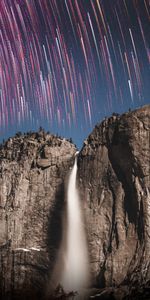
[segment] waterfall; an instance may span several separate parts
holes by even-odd
[[[76,184],[77,166],[77,156],[76,154],[74,165],[69,178],[67,193],[67,219],[66,244],[66,248],[64,256],[64,266],[61,278],[61,284],[66,292],[72,291],[79,291],[83,288],[87,286],[88,280],[89,270],[88,257],[88,253],[85,233],[84,222],[84,218],[82,214],[81,202],[79,196]]]

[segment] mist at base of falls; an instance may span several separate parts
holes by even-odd
[[[77,165],[77,154],[76,156],[74,165],[69,178],[67,194],[67,221],[66,244],[66,250],[64,254],[64,266],[61,277],[60,283],[63,287],[65,291],[69,292],[70,291],[78,291],[87,286],[89,277],[89,271],[88,254],[86,238],[84,224],[84,218],[82,212],[80,200],[78,192],[76,185]]]

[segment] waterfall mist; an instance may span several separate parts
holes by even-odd
[[[75,157],[75,162],[69,178],[67,193],[67,215],[66,240],[66,244],[64,256],[64,266],[62,271],[61,280],[60,282],[63,287],[65,291],[80,291],[82,288],[87,287],[89,274],[88,252],[84,224],[84,218],[82,214],[81,201],[80,203],[79,195],[76,184],[77,166],[77,154]]]

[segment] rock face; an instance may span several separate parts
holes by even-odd
[[[136,284],[146,284],[150,283],[150,106],[144,106],[143,108],[121,115],[123,116],[114,115],[108,119],[104,120],[100,125],[97,125],[84,144],[79,156],[78,165],[78,171],[79,185],[82,201],[84,201],[84,208],[86,215],[89,247],[92,275],[93,282],[99,286],[112,286],[129,283]]]
[[[144,289],[149,293],[146,286],[150,286],[150,106],[146,106],[138,110],[120,116],[116,114],[97,125],[85,142],[78,158],[78,185],[86,217],[87,234],[91,266],[91,273],[92,283],[95,288],[105,288],[97,299],[148,299],[150,298],[139,298],[136,289],[130,291],[129,284],[133,286],[142,285],[140,292],[143,297]],[[43,299],[49,286],[50,279],[60,247],[62,232],[62,218],[65,207],[65,179],[74,162],[76,147],[68,141],[46,133],[42,131],[22,136],[18,134],[1,146],[0,153],[0,299]],[[120,289],[115,290],[117,285],[121,285]]]
[[[42,130],[38,133],[33,133],[23,136],[18,134],[15,138],[9,140],[1,147],[0,154],[0,299],[43,299],[45,290],[50,278],[50,272],[53,268],[59,246],[61,239],[61,218],[63,213],[64,203],[64,182],[66,174],[74,162],[74,156],[76,149],[74,145],[67,141],[45,133]]]

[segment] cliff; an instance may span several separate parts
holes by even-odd
[[[96,126],[85,142],[79,156],[78,169],[79,187],[86,215],[90,257],[93,283],[100,287],[109,286],[113,286],[123,284],[141,285],[150,283],[150,106],[144,106],[143,108],[124,114],[120,116],[115,114],[111,117],[104,120],[101,124]]]
[[[115,114],[96,126],[85,142],[79,154],[78,161],[78,186],[86,218],[86,225],[91,267],[91,274],[92,286],[99,288],[104,288],[102,296],[92,296],[98,299],[138,299],[136,293],[142,297],[149,291],[150,283],[150,105],[120,116]],[[76,148],[70,141],[45,133],[41,130],[40,132],[23,135],[18,134],[3,144],[0,149],[0,299],[43,299],[48,288],[60,245],[62,234],[62,218],[65,207],[65,181],[68,173],[73,164]],[[120,292],[117,288],[122,286],[127,287]],[[140,290],[131,289],[138,286]]]
[[[27,299],[43,299],[45,295],[45,291],[50,280],[50,270],[53,269],[61,239],[61,226],[64,203],[64,182],[66,174],[74,162],[74,156],[76,149],[74,145],[67,141],[45,133],[42,130],[38,133],[33,133],[26,135],[19,135],[9,140],[1,147],[0,154],[0,299],[18,299],[22,298]]]

